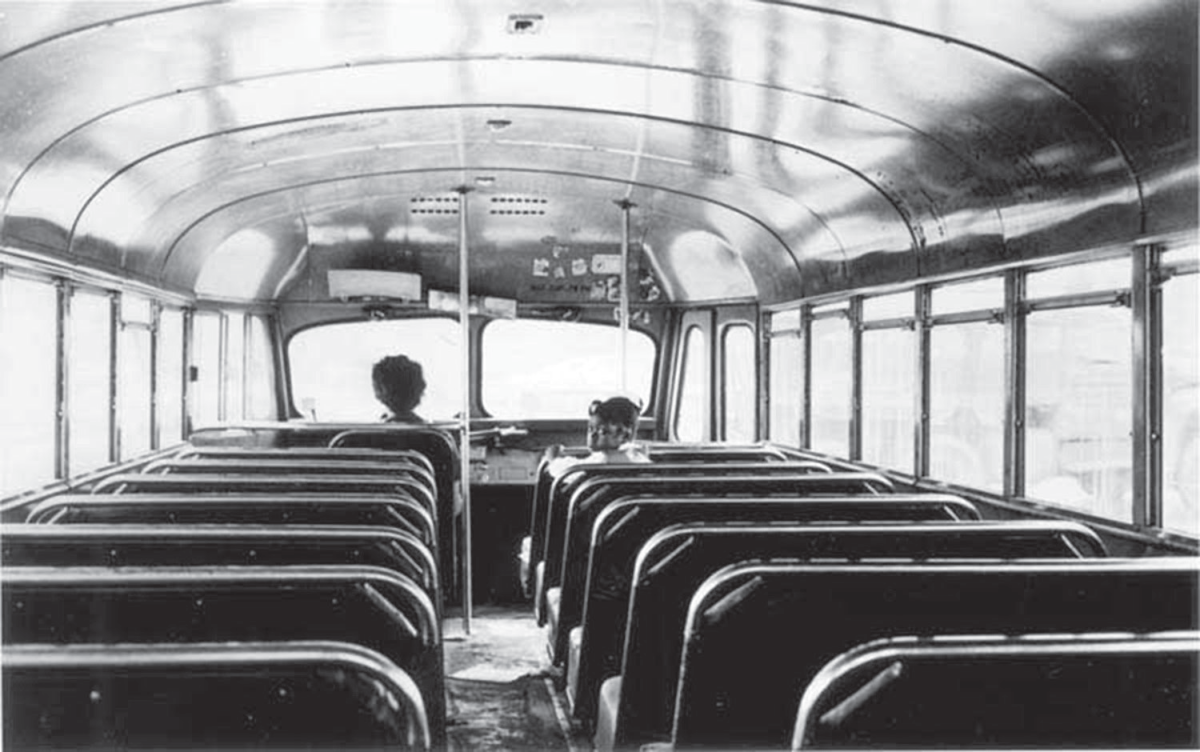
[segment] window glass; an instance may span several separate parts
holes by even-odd
[[[1187,270],[1189,266],[1194,273],[1197,258],[1200,253],[1200,246],[1185,245],[1168,248],[1163,248],[1163,252],[1159,259],[1159,265],[1166,269],[1174,269]]]
[[[912,290],[900,293],[864,298],[862,304],[862,316],[864,321],[871,321],[910,317],[915,316],[915,295]]]
[[[675,434],[678,441],[707,441],[707,410],[708,406],[707,351],[705,338],[701,328],[693,326],[688,330],[685,343],[680,390],[680,398],[675,423]]]
[[[55,475],[57,360],[57,294],[53,284],[7,276],[0,277],[0,410],[4,416],[0,423],[0,496],[36,487],[52,481]]]
[[[372,369],[376,362],[388,355],[405,355],[421,364],[427,389],[415,412],[426,420],[450,420],[462,410],[460,330],[459,321],[449,318],[432,317],[381,321],[357,321],[316,327],[298,332],[288,343],[288,360],[294,406],[305,417],[328,421],[377,421],[388,411],[374,396]]]
[[[939,315],[983,310],[1002,309],[1004,305],[1004,277],[992,277],[985,279],[936,287],[931,292],[931,311],[933,315]]]
[[[120,460],[129,459],[148,452],[151,446],[151,359],[150,355],[151,333],[148,327],[140,325],[123,325],[120,335],[118,373],[118,419]]]
[[[753,442],[756,438],[756,401],[755,366],[756,362],[754,336],[750,326],[738,325],[726,328],[723,337],[723,371],[724,397],[723,410],[724,440],[732,442]]]
[[[1131,313],[1125,308],[1091,307],[1030,313],[1026,320],[1027,344],[1025,436],[1025,496],[1074,508],[1108,518],[1128,522],[1132,521],[1131,472],[1132,383],[1130,347]]]
[[[915,333],[907,329],[866,330],[862,336],[862,459],[871,464],[908,473],[913,473],[916,387],[915,360]]]
[[[979,322],[974,323],[934,326],[930,336],[930,477],[994,493],[1003,493],[1005,382],[1004,326]]]
[[[183,408],[183,315],[179,309],[162,309],[160,316],[158,333],[156,386],[158,398],[157,412],[160,434],[160,446],[171,446],[183,438],[182,412]]]
[[[1200,534],[1200,475],[1197,468],[1200,463],[1200,368],[1198,364],[1198,297],[1200,293],[1200,275],[1191,274],[1169,279],[1162,285],[1163,333],[1162,361],[1163,377],[1163,519],[1165,528],[1195,536]]]
[[[239,312],[226,314],[227,324],[227,335],[224,379],[225,377],[225,415],[227,421],[235,422],[244,419],[244,383],[243,379],[245,351],[245,315]]]
[[[1125,257],[1096,263],[1077,264],[1028,273],[1026,283],[1026,298],[1033,299],[1099,291],[1125,289],[1130,287],[1132,270],[1130,257]]]
[[[799,331],[801,327],[801,313],[800,309],[791,309],[793,310],[781,311],[772,313],[770,317],[770,329],[772,333],[778,333],[788,331]]]
[[[120,314],[122,323],[129,324],[138,324],[149,326],[152,322],[152,305],[149,299],[139,295],[130,293],[122,293],[121,298]]]
[[[649,405],[656,353],[655,342],[643,332],[629,330],[626,350],[627,366],[626,383],[622,389],[620,369],[620,328],[610,325],[547,321],[498,319],[487,324],[482,333],[482,406],[489,415],[510,418],[586,418],[590,401],[619,392],[639,397],[644,405]]]
[[[1161,252],[1160,264],[1164,266],[1186,265],[1195,264],[1200,253],[1200,246],[1187,244],[1165,249]]]
[[[770,328],[773,336],[768,340],[769,354],[769,373],[768,377],[769,413],[768,437],[771,441],[796,447],[800,446],[800,425],[803,414],[803,342],[800,336],[800,314],[798,310],[779,312],[771,315]]]
[[[193,426],[197,428],[218,423],[220,419],[219,409],[220,399],[220,314],[209,312],[196,312],[193,317],[192,365],[195,369],[195,379],[191,385]]]
[[[267,320],[260,316],[251,316],[249,338],[247,344],[249,370],[246,381],[246,418],[252,420],[273,420],[277,418],[275,395],[275,371],[269,330]]]
[[[67,340],[69,437],[68,444],[69,460],[68,475],[78,475],[108,465],[111,421],[111,334],[112,330],[111,299],[105,292],[74,290],[71,299]]]
[[[849,455],[849,430],[852,413],[851,405],[852,387],[852,344],[851,331],[847,320],[839,317],[812,321],[811,412],[811,449],[844,458]]]
[[[812,315],[816,317],[835,311],[848,311],[849,307],[849,300],[840,300],[840,301],[818,305],[812,308]]]
[[[803,356],[802,339],[793,332],[773,337],[769,340],[770,355],[769,394],[769,437],[771,441],[796,447],[800,447],[800,425],[802,418],[803,380]]]

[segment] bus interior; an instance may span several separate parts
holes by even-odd
[[[0,571],[3,746],[11,748],[519,749],[1196,747],[1200,528],[1199,4],[1194,0],[604,0],[112,0],[0,0]],[[594,401],[618,397],[635,407],[623,461],[598,449]],[[401,355],[420,366],[415,406],[385,405],[375,373],[383,359]]]

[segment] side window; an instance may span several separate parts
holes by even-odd
[[[1111,303],[1087,305],[1086,297],[1077,297],[1077,306],[1034,308],[1026,317],[1025,496],[1063,505],[1122,522],[1132,522],[1132,375],[1131,352],[1132,318],[1130,309],[1113,307]],[[1080,295],[1081,283],[1096,279],[1105,284],[1121,280],[1122,274],[1110,274],[1111,262],[1086,266],[1030,273],[1027,284],[1029,296]],[[1130,270],[1128,258],[1123,263],[1123,278],[1128,285]]]
[[[54,284],[5,275],[0,277],[0,408],[4,417],[0,422],[0,496],[50,482],[55,478],[57,354],[57,292]]]
[[[1003,492],[1005,386],[1004,327],[982,321],[933,326],[930,336],[930,477],[997,493]]]
[[[246,316],[239,312],[225,313],[226,321],[226,330],[224,379],[225,417],[226,421],[235,422],[244,419],[245,403],[244,391],[245,337]]]
[[[914,410],[916,395],[915,334],[907,329],[879,329],[862,332],[862,460],[870,464],[909,473],[913,470],[915,425]]]
[[[769,419],[768,434],[771,441],[796,447],[800,446],[800,426],[803,414],[803,385],[804,370],[800,310],[772,313],[770,321],[769,358]]]
[[[1198,299],[1200,295],[1200,274],[1193,272],[1171,277],[1162,284],[1163,337],[1162,350],[1163,398],[1162,414],[1163,418],[1163,524],[1166,528],[1196,536],[1200,530],[1200,474],[1198,470],[1200,451],[1200,368],[1198,364]]]
[[[118,403],[120,460],[129,459],[148,452],[151,447],[151,382],[151,339],[152,309],[149,299],[126,293],[121,296],[120,315],[120,339],[118,349]]]
[[[679,401],[674,426],[676,440],[688,442],[703,441],[707,439],[707,412],[709,403],[708,394],[707,364],[708,354],[704,334],[700,327],[694,326],[688,329],[685,339]]]
[[[910,292],[866,298],[863,303],[861,414],[862,428],[862,460],[875,465],[908,473],[914,470],[917,380],[916,365],[916,339],[913,331],[915,296]]]
[[[811,449],[835,456],[847,457],[849,453],[849,431],[852,414],[852,338],[848,319],[841,310],[831,316],[814,319],[812,328]]]
[[[249,321],[249,337],[246,343],[248,370],[246,382],[246,393],[245,418],[252,420],[273,420],[278,417],[275,396],[275,366],[271,339],[267,319],[261,316],[250,316]]]
[[[985,279],[936,287],[931,292],[929,443],[930,477],[1001,494],[1004,488],[1005,384],[1005,328],[991,314],[1003,310],[1005,298],[1003,277]]]
[[[67,471],[69,475],[78,475],[101,467],[109,462],[110,455],[112,369],[111,365],[112,303],[109,293],[75,288],[71,296],[67,342],[68,383],[67,396],[69,430]]]
[[[160,447],[171,446],[183,439],[183,347],[184,339],[182,310],[165,308],[160,311],[158,327],[156,388],[157,392],[157,415]]]
[[[192,358],[192,367],[196,369],[191,389],[193,397],[191,407],[193,426],[198,427],[217,424],[220,420],[221,359],[220,342],[221,315],[217,313],[198,311],[193,315]]]
[[[726,328],[723,335],[723,380],[724,392],[722,404],[723,414],[723,439],[732,442],[753,442],[756,437],[756,426],[757,396],[755,367],[757,362],[753,330],[749,325],[734,325]]]

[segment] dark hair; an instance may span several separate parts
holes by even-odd
[[[411,412],[419,403],[424,393],[426,386],[421,365],[405,356],[397,355],[384,357],[374,365],[372,372],[373,381],[380,399],[390,410],[399,415]]]
[[[591,403],[588,414],[605,423],[612,423],[622,425],[634,430],[641,411],[641,406],[628,398],[622,397],[613,397],[603,401],[596,400]]]

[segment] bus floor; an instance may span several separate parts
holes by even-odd
[[[569,725],[564,694],[555,688],[555,675],[546,653],[546,631],[538,626],[528,604],[478,606],[473,610],[470,634],[465,634],[460,611],[448,609],[443,627],[447,698],[447,733],[449,750],[559,750],[575,752],[592,748],[590,742]]]

